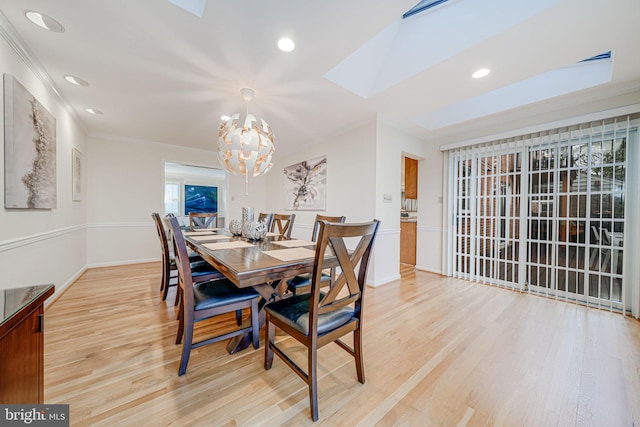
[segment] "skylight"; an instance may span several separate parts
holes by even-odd
[[[608,51],[601,54],[585,59],[579,62],[597,61],[596,60],[610,59],[611,57],[611,51]]]
[[[442,7],[431,8],[429,13],[418,14],[411,19],[397,19],[335,66],[323,76],[329,80],[364,98],[373,96],[477,45],[507,30],[556,5],[561,0],[541,0],[522,2],[506,2],[502,0],[477,0],[475,1],[449,1]]]
[[[421,0],[418,4],[413,7],[403,14],[402,17],[404,19],[432,8],[448,1],[449,0]]]
[[[610,82],[612,78],[613,68],[613,59],[610,51],[562,68],[553,70],[530,78],[492,91],[436,111],[419,116],[412,121],[420,126],[432,130],[516,108],[555,97],[579,91]]]
[[[167,0],[170,2],[190,13],[201,18],[203,17],[204,9],[206,4],[206,0]]]

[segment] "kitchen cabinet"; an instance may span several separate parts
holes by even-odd
[[[417,223],[414,219],[409,221],[401,220],[400,252],[400,262],[405,264],[416,265],[416,245]]]
[[[418,161],[407,157],[405,157],[405,199],[418,199]]]

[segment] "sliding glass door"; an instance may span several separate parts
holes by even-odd
[[[636,132],[627,124],[614,123],[591,125],[514,140],[456,150],[449,152],[452,185],[450,210],[453,218],[449,235],[451,275],[469,279],[614,309],[622,309],[624,296],[625,230],[625,201],[627,189],[627,150],[629,135]]]

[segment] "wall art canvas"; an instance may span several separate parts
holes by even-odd
[[[326,191],[327,169],[327,160],[326,156],[322,156],[316,158],[304,161],[288,166],[284,168],[285,180],[285,206],[287,210],[326,210]]]
[[[185,210],[184,208],[185,216],[192,212],[199,213],[218,212],[218,188],[210,186],[190,185],[185,185],[184,190]]]
[[[53,209],[57,207],[56,178],[56,120],[33,95],[12,76],[4,73],[5,138],[5,208]]]
[[[81,173],[82,169],[82,153],[74,147],[72,153],[72,201],[82,201],[82,177]]]

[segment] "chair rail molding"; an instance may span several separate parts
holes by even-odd
[[[417,229],[419,231],[431,232],[435,232],[439,233],[443,232],[443,228],[442,227],[428,226],[418,226]]]
[[[127,228],[131,227],[138,228],[154,228],[154,223],[147,221],[142,222],[124,222],[102,223],[93,223],[87,224],[87,228],[91,229],[114,228]]]
[[[0,252],[3,252],[24,246],[59,237],[68,234],[83,230],[87,227],[85,224],[82,224],[73,226],[61,228],[31,235],[25,236],[19,238],[0,241]]]

